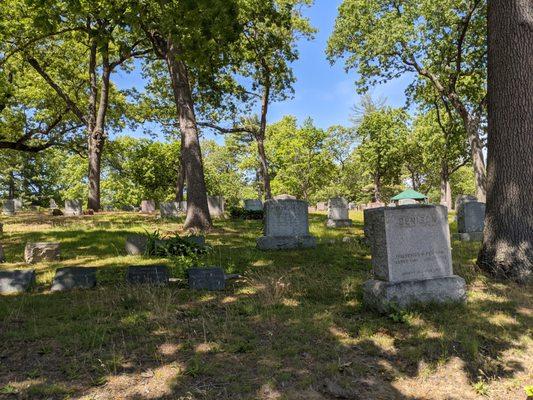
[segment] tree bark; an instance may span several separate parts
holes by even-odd
[[[470,148],[475,180],[476,190],[476,196],[479,202],[486,202],[486,170],[483,153],[483,145],[479,136],[479,121],[475,120],[473,121],[469,116],[465,124]]]
[[[187,213],[184,225],[185,229],[209,230],[212,226],[211,218],[209,213],[203,165],[194,108],[187,67],[183,61],[177,58],[177,50],[173,40],[169,39],[165,59],[171,79],[174,98],[176,105],[182,139],[182,146],[181,150],[183,169],[185,173],[185,179],[187,186]]]
[[[376,173],[374,176],[374,186],[373,201],[376,202],[381,202],[381,177],[379,173]]]
[[[450,211],[452,208],[452,199],[451,188],[449,178],[449,172],[447,162],[443,161],[441,166],[440,183],[440,204],[446,206]]]
[[[183,147],[183,140],[181,141],[182,145],[180,149],[180,157],[178,170],[177,174],[176,189],[176,194],[175,198],[177,202],[180,202],[184,200],[184,191],[185,177],[185,173],[183,165],[182,149]],[[182,134],[182,139],[183,139],[183,135]]]
[[[9,174],[8,189],[8,194],[7,198],[10,200],[14,199],[15,197],[15,181],[12,170]]]
[[[478,266],[494,275],[523,282],[531,280],[533,268],[533,194],[532,187],[533,165],[533,56],[533,8],[530,0],[490,0],[488,12],[488,169],[486,213],[483,243],[478,259]]]
[[[270,90],[270,80],[267,73],[267,79],[264,86],[264,90],[262,98],[261,116],[259,133],[256,137],[259,158],[260,160],[261,173],[263,180],[263,184],[265,199],[267,200],[272,198],[268,162],[265,150],[264,143],[266,132],[267,118]]]

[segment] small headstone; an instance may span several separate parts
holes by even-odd
[[[224,215],[224,206],[225,204],[223,196],[208,196],[207,201],[208,199],[208,202],[209,212],[212,217],[220,217]]]
[[[263,209],[263,204],[261,200],[257,199],[245,199],[244,202],[244,209],[248,211],[262,211]]]
[[[14,215],[16,211],[15,209],[15,205],[14,200],[10,199],[6,199],[8,200],[4,200],[3,205],[3,214],[6,215],[10,216]]]
[[[67,216],[78,216],[83,214],[82,205],[82,201],[80,200],[65,200],[65,204],[64,213]]]
[[[453,275],[452,269],[450,241],[446,207],[438,205],[409,205],[392,208],[384,207],[372,212],[372,232],[370,241],[374,279],[363,283],[363,299],[368,305],[381,311],[387,311],[394,307],[403,308],[416,303],[436,302],[436,303],[464,301],[466,296],[465,282],[463,278]]]
[[[264,207],[264,236],[257,239],[257,247],[263,250],[305,248],[316,247],[316,239],[309,234],[308,215],[308,205],[305,201],[289,199],[285,200],[280,200],[272,199],[266,201]]]
[[[187,201],[180,201],[179,203],[179,207],[181,211],[186,212],[187,210]]]
[[[179,203],[177,202],[168,202],[164,203],[160,203],[160,213],[162,218],[175,218],[179,216]]]
[[[161,265],[156,266],[130,266],[127,270],[126,279],[128,283],[137,284],[149,284],[164,285],[168,284],[169,280],[169,276],[168,267]]]
[[[327,209],[327,203],[325,202],[318,202],[316,205],[317,212],[318,211],[326,211]]]
[[[66,267],[57,269],[51,287],[51,291],[61,291],[73,289],[88,289],[96,286],[96,268],[92,267]]]
[[[349,210],[355,210],[357,207],[356,203],[352,202],[349,202],[348,205]]]
[[[130,205],[124,205],[126,206],[122,206],[121,209],[122,211],[131,212],[136,211],[134,206]]]
[[[349,218],[349,214],[348,203],[345,198],[340,197],[336,197],[330,199],[328,203],[328,214],[327,227],[342,227],[351,226],[352,222]]]
[[[23,201],[20,199],[13,199],[14,204],[15,212],[22,210],[23,206]]]
[[[455,210],[458,211],[461,205],[462,204],[468,202],[478,201],[477,197],[476,197],[472,195],[461,195],[463,194],[456,196],[455,205]]]
[[[197,290],[207,290],[211,291],[222,290],[226,287],[225,286],[226,277],[223,270],[220,268],[189,268],[188,271],[188,281],[190,289]]]
[[[55,200],[52,198],[51,200],[50,198],[49,204],[49,208],[53,210],[53,209],[57,209],[59,208]]]
[[[28,290],[30,286],[34,283],[35,279],[35,270],[31,269],[32,270],[22,270],[0,271],[0,294],[11,294],[20,293]]]
[[[281,194],[279,195],[275,196],[274,195],[273,200],[296,200],[297,198],[295,196],[286,194]]]
[[[147,236],[139,234],[135,234],[133,235],[129,235],[126,239],[125,249],[128,255],[142,255],[145,253],[148,240]]]
[[[56,242],[27,242],[25,249],[25,259],[26,263],[31,264],[40,262],[44,261],[48,262],[52,261],[56,261],[60,259],[60,243]]]
[[[483,239],[483,235],[485,211],[485,203],[474,201],[470,201],[466,202],[462,202],[457,212],[457,224],[459,239],[465,241],[480,241]]]
[[[141,212],[144,213],[154,213],[156,210],[155,201],[153,200],[143,200],[141,203]]]
[[[204,236],[194,235],[189,235],[191,236],[187,236],[183,237],[184,239],[201,247],[205,246],[205,238]]]

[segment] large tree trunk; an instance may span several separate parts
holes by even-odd
[[[177,55],[174,44],[170,42],[165,57],[171,79],[173,92],[179,119],[179,125],[182,136],[182,161],[187,187],[187,214],[184,226],[187,229],[209,230],[212,224],[209,212],[202,159],[192,96],[187,68],[183,61],[177,59]]]
[[[480,202],[486,202],[486,171],[483,153],[483,145],[479,136],[479,123],[477,120],[473,121],[469,117],[466,124],[468,139],[470,147],[476,186],[476,196]]]
[[[8,187],[8,196],[7,198],[11,200],[15,198],[15,181],[12,170],[9,174]]]
[[[533,165],[533,29],[533,19],[531,0],[490,0],[489,4],[488,17],[488,169],[486,214],[483,245],[478,258],[478,263],[481,268],[497,276],[509,278],[524,282],[531,281],[533,266],[533,194],[532,187]]]
[[[266,133],[267,117],[269,100],[270,90],[270,80],[267,78],[265,85],[262,99],[261,116],[259,133],[256,137],[261,170],[261,174],[263,179],[263,183],[265,198],[267,200],[272,198],[270,182],[270,177],[268,163],[264,145],[264,141]]]
[[[448,166],[446,162],[442,162],[441,168],[440,179],[440,204],[446,206],[450,211],[452,208],[452,199],[451,188],[449,178],[449,173]]]
[[[180,155],[180,163],[177,174],[176,188],[176,192],[175,201],[180,202],[184,200],[184,191],[185,177],[185,173],[183,165],[183,160],[181,154]]]
[[[376,173],[374,176],[374,186],[373,201],[376,202],[381,202],[381,177],[379,173]]]

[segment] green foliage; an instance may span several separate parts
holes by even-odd
[[[211,250],[209,246],[204,245],[200,245],[186,236],[182,237],[178,235],[170,236],[162,236],[158,230],[152,233],[147,233],[147,237],[148,239],[145,252],[145,256],[167,257],[169,258],[177,256],[190,257],[196,258],[201,255],[207,254]]]

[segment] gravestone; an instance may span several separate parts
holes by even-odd
[[[309,234],[308,215],[308,205],[305,201],[289,199],[285,200],[280,200],[272,199],[266,201],[264,205],[264,236],[257,239],[257,248],[264,250],[303,248],[316,247],[316,239]]]
[[[129,255],[142,255],[145,253],[148,240],[147,236],[139,234],[135,234],[127,236],[125,245],[126,253]]]
[[[372,237],[373,225],[373,216],[378,215],[376,212],[382,209],[380,208],[366,208],[363,210],[364,222],[364,229],[363,227],[365,242],[370,245],[370,241]]]
[[[31,264],[45,261],[48,262],[52,261],[56,261],[60,259],[60,243],[56,242],[28,242],[26,245],[24,254],[26,263]]]
[[[327,203],[325,202],[318,202],[316,205],[317,212],[318,211],[326,211],[327,209]]]
[[[131,205],[125,205],[121,207],[121,210],[127,212],[131,212],[136,211],[135,207]]]
[[[257,199],[245,199],[244,202],[244,209],[248,211],[262,211],[263,209],[263,204],[261,200]]]
[[[179,203],[177,202],[167,202],[165,203],[160,203],[160,209],[161,217],[164,218],[175,218],[179,216]]]
[[[55,200],[52,198],[51,200],[50,198],[49,204],[49,208],[53,210],[53,209],[57,209],[59,208]]]
[[[190,289],[197,290],[207,290],[211,291],[222,290],[226,287],[225,286],[226,277],[223,270],[220,268],[189,268],[188,271],[188,281]]]
[[[31,269],[32,270],[20,270],[0,271],[0,294],[11,294],[20,293],[28,290],[31,285],[35,282],[35,270]]]
[[[398,206],[407,205],[418,204],[418,202],[414,199],[402,199],[398,200]]]
[[[180,201],[179,203],[179,207],[181,211],[186,212],[187,210],[187,201]]]
[[[457,226],[459,239],[465,241],[482,241],[483,237],[485,210],[485,203],[474,201],[469,201],[467,202],[462,202],[457,211]]]
[[[141,212],[144,213],[154,213],[156,210],[155,201],[153,200],[143,200],[141,203]]]
[[[349,218],[349,212],[348,203],[345,198],[340,197],[336,197],[330,199],[328,203],[328,212],[327,227],[342,227],[351,226],[352,222]]]
[[[462,203],[470,202],[474,201],[478,201],[478,200],[475,196],[471,195],[458,195],[455,201],[455,210],[458,211]]]
[[[83,214],[82,205],[82,201],[80,200],[65,200],[65,205],[64,214],[68,216],[78,216]]]
[[[191,236],[186,236],[182,238],[187,241],[188,241],[197,245],[197,246],[204,247],[205,245],[205,238],[204,236],[194,235],[189,235]]]
[[[15,209],[15,205],[14,200],[10,199],[6,199],[8,200],[4,200],[3,205],[3,214],[6,215],[10,216],[14,215],[16,211]]]
[[[372,233],[370,239],[374,279],[363,283],[363,301],[371,307],[383,312],[397,308],[404,308],[412,304],[434,302],[439,303],[464,301],[466,296],[465,282],[463,278],[453,275],[449,231],[446,207],[439,205],[409,205],[392,208],[385,207],[374,211],[371,218]]]
[[[51,287],[51,291],[61,291],[73,289],[88,289],[96,286],[96,268],[92,267],[65,267],[57,269]]]
[[[292,195],[284,194],[279,194],[281,195],[274,196],[273,199],[276,200],[296,200],[296,197]]]
[[[169,275],[168,268],[163,265],[158,265],[156,266],[132,266],[128,267],[126,277],[126,282],[134,284],[145,284],[164,285],[168,284],[169,280]]]
[[[14,204],[15,212],[22,210],[23,206],[23,201],[20,199],[13,199]]]
[[[220,217],[224,215],[224,200],[223,196],[208,196],[208,204],[209,212],[212,217]]]

